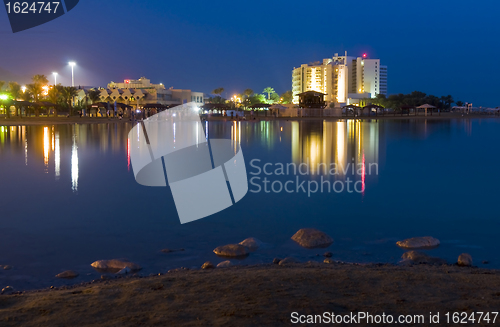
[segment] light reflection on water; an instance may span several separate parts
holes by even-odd
[[[78,189],[78,179],[79,175],[78,158],[77,134],[75,133],[72,138],[73,142],[72,146],[71,163],[71,171],[72,185],[72,189],[75,193]]]
[[[222,261],[211,253],[216,246],[240,241],[251,235],[273,245],[270,249],[253,253],[244,263],[268,262],[275,256],[295,255],[306,261],[318,251],[299,249],[288,239],[301,227],[315,227],[326,231],[336,239],[331,249],[338,260],[396,262],[402,253],[393,243],[403,237],[432,235],[441,239],[443,246],[432,253],[450,260],[467,250],[476,258],[492,261],[491,267],[500,267],[493,256],[499,224],[495,206],[500,175],[484,169],[468,169],[500,160],[500,148],[496,141],[500,124],[497,120],[415,121],[316,121],[279,121],[221,122],[206,122],[205,126],[211,138],[229,138],[243,149],[248,173],[252,172],[251,159],[272,163],[309,164],[312,174],[303,178],[315,179],[324,165],[340,167],[335,179],[357,178],[363,184],[363,194],[316,194],[310,197],[303,194],[248,193],[238,204],[220,213],[190,224],[180,226],[169,188],[146,188],[137,184],[132,174],[128,133],[132,126],[128,123],[109,124],[0,127],[0,201],[0,233],[0,264],[14,265],[12,280],[2,280],[18,289],[58,284],[52,277],[63,269],[73,269],[81,272],[78,281],[99,277],[88,265],[95,260],[126,257],[143,265],[145,275],[180,266],[198,266],[207,260]],[[157,252],[164,247],[187,249],[184,254],[165,256]],[[361,168],[361,175],[344,168],[350,165]],[[378,164],[378,174],[370,174],[370,164]],[[468,178],[461,178],[466,170]]]

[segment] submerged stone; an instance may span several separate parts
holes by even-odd
[[[279,265],[282,266],[287,266],[299,263],[300,262],[296,259],[292,257],[287,257],[279,262]]]
[[[209,261],[208,261],[204,263],[201,268],[204,269],[210,269],[214,268],[214,265]]]
[[[425,264],[446,264],[446,260],[440,258],[434,257],[432,257],[424,253],[417,251],[408,251],[402,255],[403,262],[402,263]]]
[[[460,266],[472,266],[472,262],[473,263],[471,255],[467,253],[462,253],[458,258],[457,264]]]
[[[262,242],[256,238],[250,237],[239,243],[239,244],[244,246],[251,252],[253,252],[257,250],[262,244]]]
[[[224,257],[243,257],[248,255],[249,254],[249,250],[244,246],[240,244],[230,244],[228,245],[220,246],[215,249],[213,251],[216,255]]]
[[[7,295],[11,294],[15,292],[15,289],[14,288],[10,286],[6,286],[6,287],[2,289],[1,294],[5,294]]]
[[[71,279],[78,277],[80,275],[76,272],[71,270],[69,270],[58,274],[57,276],[56,274],[56,278]]]
[[[231,261],[227,260],[228,261],[224,261],[218,264],[217,267],[218,268],[224,268],[232,266],[232,265]]]
[[[142,269],[142,267],[135,263],[125,260],[115,259],[111,259],[113,260],[98,260],[91,264],[92,267],[99,271],[106,271],[117,272],[127,267],[132,271],[137,271]]]
[[[437,247],[440,245],[440,241],[438,239],[428,236],[424,237],[417,237],[411,238],[401,241],[399,241],[396,243],[399,247],[407,249],[425,249],[425,248],[429,249]]]
[[[310,248],[327,247],[332,244],[334,240],[330,236],[323,232],[313,228],[303,228],[305,229],[300,229],[297,233],[292,236],[292,240],[293,240],[303,247]]]

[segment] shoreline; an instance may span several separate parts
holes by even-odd
[[[228,116],[224,117],[222,116],[202,117],[202,120],[213,121],[269,121],[282,120],[286,121],[317,120],[336,121],[348,119],[350,120],[354,119],[363,121],[384,120],[443,120],[456,119],[460,120],[467,119],[476,119],[480,118],[487,119],[499,119],[500,117],[495,115],[476,114],[464,115],[452,113],[443,113],[439,115],[426,116],[422,115],[415,116],[399,115],[393,116],[389,115],[383,116],[363,116],[321,117],[317,116],[313,117],[271,117],[259,116],[254,119],[247,117],[244,119],[232,119]],[[0,126],[33,126],[40,125],[87,124],[125,123],[133,123],[141,120],[130,121],[130,119],[102,118],[58,117],[59,118],[49,117],[11,118],[0,118]]]
[[[223,268],[172,271],[165,274],[146,277],[128,276],[110,280],[96,280],[87,284],[24,292],[17,294],[0,296],[0,318],[4,326],[30,326],[83,325],[94,326],[113,323],[123,326],[147,325],[196,326],[216,325],[221,326],[287,326],[291,324],[291,312],[310,315],[332,312],[340,314],[363,311],[373,315],[385,313],[396,316],[400,314],[424,315],[427,319],[430,311],[440,314],[443,320],[445,312],[478,312],[498,311],[500,304],[500,270],[491,270],[473,267],[459,267],[455,265],[432,265],[424,264],[409,266],[382,264],[371,264],[325,263],[309,262],[284,266],[269,264]],[[422,325],[431,325],[428,321]]]

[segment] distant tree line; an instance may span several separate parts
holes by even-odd
[[[100,100],[100,91],[92,89],[87,92],[84,101],[78,101],[73,107],[73,99],[78,93],[78,89],[74,87],[64,86],[60,84],[56,85],[49,85],[49,81],[45,75],[34,75],[32,78],[32,83],[28,84],[23,88],[16,82],[10,82],[0,81],[0,94],[7,95],[8,99],[4,100],[0,100],[0,104],[6,108],[12,104],[12,100],[20,100],[33,103],[48,102],[55,105],[54,111],[54,115],[57,115],[57,108],[65,110],[72,114],[75,109],[80,109],[86,107],[91,104]],[[30,114],[30,110],[34,108],[26,105],[26,114]],[[10,117],[10,110],[6,110],[7,117]],[[2,91],[5,85],[6,89]]]
[[[462,106],[465,104],[461,101],[455,101],[451,95],[443,96],[439,97],[432,95],[427,95],[426,93],[418,91],[414,91],[408,94],[394,94],[387,97],[382,94],[378,94],[376,98],[363,100],[366,104],[370,103],[382,106],[386,108],[398,109],[404,106],[409,106],[416,107],[425,104],[429,104],[443,110],[450,109],[454,103],[458,106]]]
[[[287,91],[280,95],[271,87],[266,87],[262,93],[256,93],[251,89],[246,89],[241,93],[227,99],[223,98],[222,95],[226,89],[220,87],[213,90],[212,93],[213,97],[209,97],[207,101],[209,103],[229,103],[235,107],[248,108],[249,106],[261,103],[268,104],[285,104],[292,103],[293,95],[291,90]]]

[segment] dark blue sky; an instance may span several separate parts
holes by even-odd
[[[69,60],[74,60],[79,64],[75,71],[76,84],[104,86],[110,81],[146,76],[156,83],[162,82],[167,86],[209,92],[218,87],[225,87],[228,96],[248,88],[260,93],[266,86],[272,86],[280,93],[291,89],[291,70],[300,64],[323,59],[347,50],[350,55],[360,55],[365,51],[373,58],[379,58],[388,68],[389,93],[406,93],[417,90],[440,96],[450,94],[456,99],[484,106],[499,106],[500,101],[497,95],[500,64],[496,58],[500,50],[498,14],[500,10],[500,1],[481,1],[475,2],[458,0],[382,1],[365,0],[337,2],[331,1],[241,1],[81,0],[77,7],[62,17],[39,27],[12,35],[5,10],[0,8],[0,68],[22,76],[60,72],[59,81],[68,84],[70,80]]]

